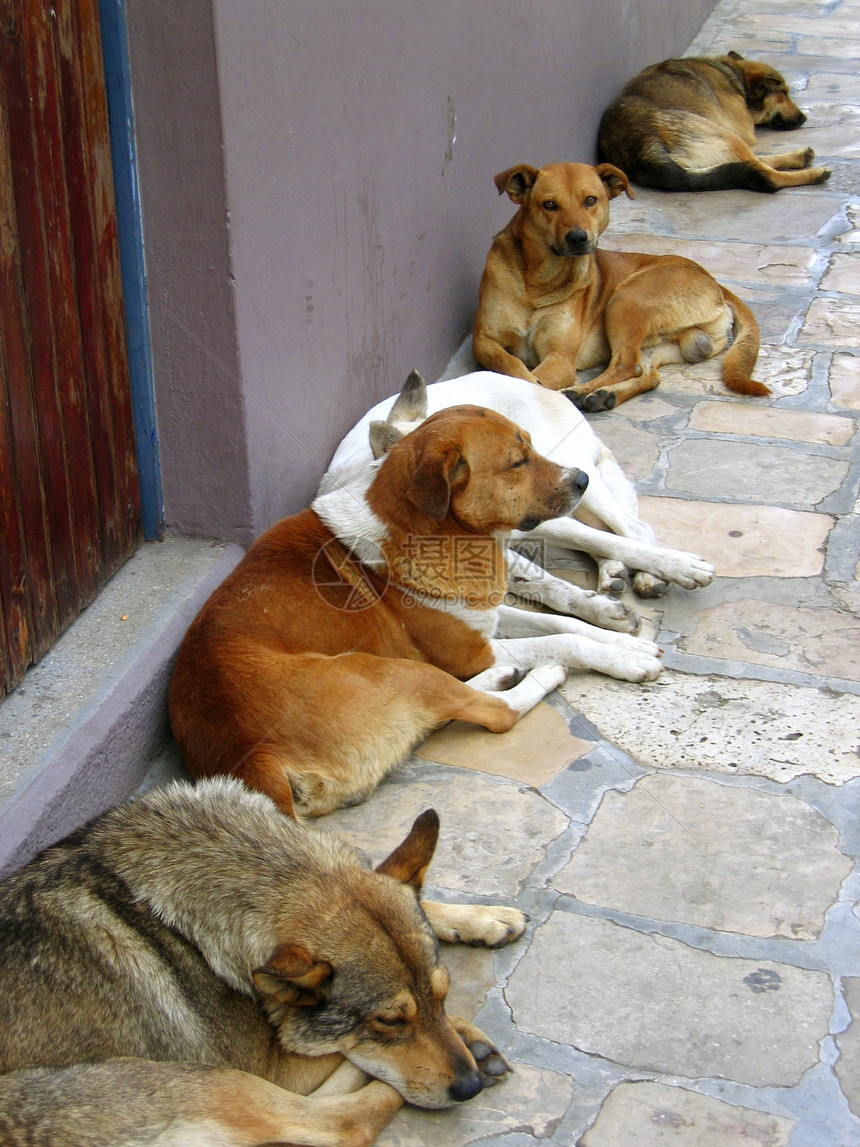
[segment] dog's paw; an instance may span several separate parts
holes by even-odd
[[[423,905],[426,914],[437,937],[446,942],[495,948],[505,945],[521,937],[526,929],[527,917],[516,909],[500,905],[447,904],[432,902]]]
[[[809,168],[809,174],[814,176],[814,179],[810,182],[817,184],[827,182],[831,177],[832,173],[830,169],[824,168]]]
[[[635,648],[628,648],[604,645],[600,656],[592,658],[590,668],[617,679],[637,683],[654,680],[659,676],[663,668],[660,648],[653,643],[641,640]]]
[[[669,587],[669,583],[663,579],[639,570],[633,577],[633,588],[637,595],[644,598],[653,598],[661,596],[666,593]]]
[[[622,562],[610,559],[610,560],[598,560],[598,591],[602,594],[621,594],[627,587],[627,570]]]
[[[496,665],[468,680],[467,684],[473,688],[492,693],[506,691],[513,688],[522,681],[525,675],[524,671],[514,666]]]
[[[567,397],[577,409],[583,409],[582,405],[587,395],[575,387],[570,387],[561,389],[560,393]]]
[[[492,1086],[504,1079],[512,1070],[505,1058],[488,1037],[475,1025],[459,1016],[449,1015],[450,1021],[472,1055],[481,1074],[484,1087]]]
[[[603,594],[593,593],[589,601],[580,601],[575,608],[568,611],[583,620],[602,628],[624,633],[635,634],[639,629],[641,622],[639,614],[617,598]]]
[[[577,404],[585,413],[593,413],[612,410],[616,406],[617,400],[617,395],[610,389],[598,389],[584,396],[581,403]]]
[[[811,166],[814,159],[814,150],[810,147],[808,147],[801,152],[801,163],[803,168],[807,168]]]

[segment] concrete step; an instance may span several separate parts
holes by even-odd
[[[123,800],[139,787],[152,761],[169,740],[165,699],[175,653],[188,625],[205,600],[243,555],[240,546],[203,539],[169,538],[162,542],[144,544],[0,706],[0,873],[10,871],[87,820]]]

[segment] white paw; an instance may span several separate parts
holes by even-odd
[[[662,661],[657,657],[625,654],[619,663],[613,667],[610,675],[622,680],[638,683],[654,680],[659,676],[663,668]]]
[[[512,688],[520,681],[523,675],[521,670],[514,666],[506,665],[495,665],[465,682],[471,687],[486,692],[501,692]]]
[[[598,562],[598,579],[597,584],[598,592],[602,594],[621,594],[627,586],[627,570],[622,562],[615,560],[606,560]]]
[[[636,594],[644,598],[653,598],[664,595],[669,588],[670,583],[666,580],[649,573],[638,571],[633,578],[633,589]]]
[[[638,630],[641,620],[638,613],[617,598],[595,593],[588,602],[582,602],[577,608],[566,611],[601,628],[632,634]]]
[[[638,683],[656,679],[663,670],[659,648],[651,643],[643,643],[651,648],[633,650],[604,646],[609,656],[605,658],[599,657],[594,658],[591,667],[595,670],[617,679]]]
[[[675,583],[688,590],[699,588],[709,585],[713,579],[715,572],[712,565],[696,555],[680,551],[661,551],[658,560],[649,572]]]

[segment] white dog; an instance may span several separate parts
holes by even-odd
[[[499,373],[481,371],[426,386],[416,371],[411,374],[399,395],[383,400],[366,413],[341,442],[320,485],[320,495],[348,484],[392,443],[438,410],[461,404],[484,406],[502,414],[529,432],[535,450],[559,464],[587,472],[590,481],[573,515],[546,522],[527,534],[514,534],[511,541],[540,538],[563,551],[582,551],[592,556],[598,564],[598,592],[585,590],[557,578],[513,549],[509,550],[509,588],[514,595],[607,629],[636,632],[638,615],[609,594],[624,589],[626,569],[632,572],[634,589],[643,597],[658,596],[671,581],[688,590],[710,584],[714,574],[713,566],[693,554],[657,546],[651,527],[639,519],[636,493],[609,450],[599,440],[584,417],[563,394]]]

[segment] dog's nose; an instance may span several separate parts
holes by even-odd
[[[449,1088],[449,1094],[451,1099],[458,1102],[462,1102],[472,1098],[483,1090],[482,1078],[478,1070],[459,1077]]]
[[[576,468],[571,468],[567,471],[566,478],[566,483],[572,490],[581,494],[585,491],[589,483],[589,479],[588,474]]]
[[[568,250],[572,252],[579,250],[584,250],[588,245],[588,235],[586,231],[580,228],[568,232],[565,237],[565,244]]]

